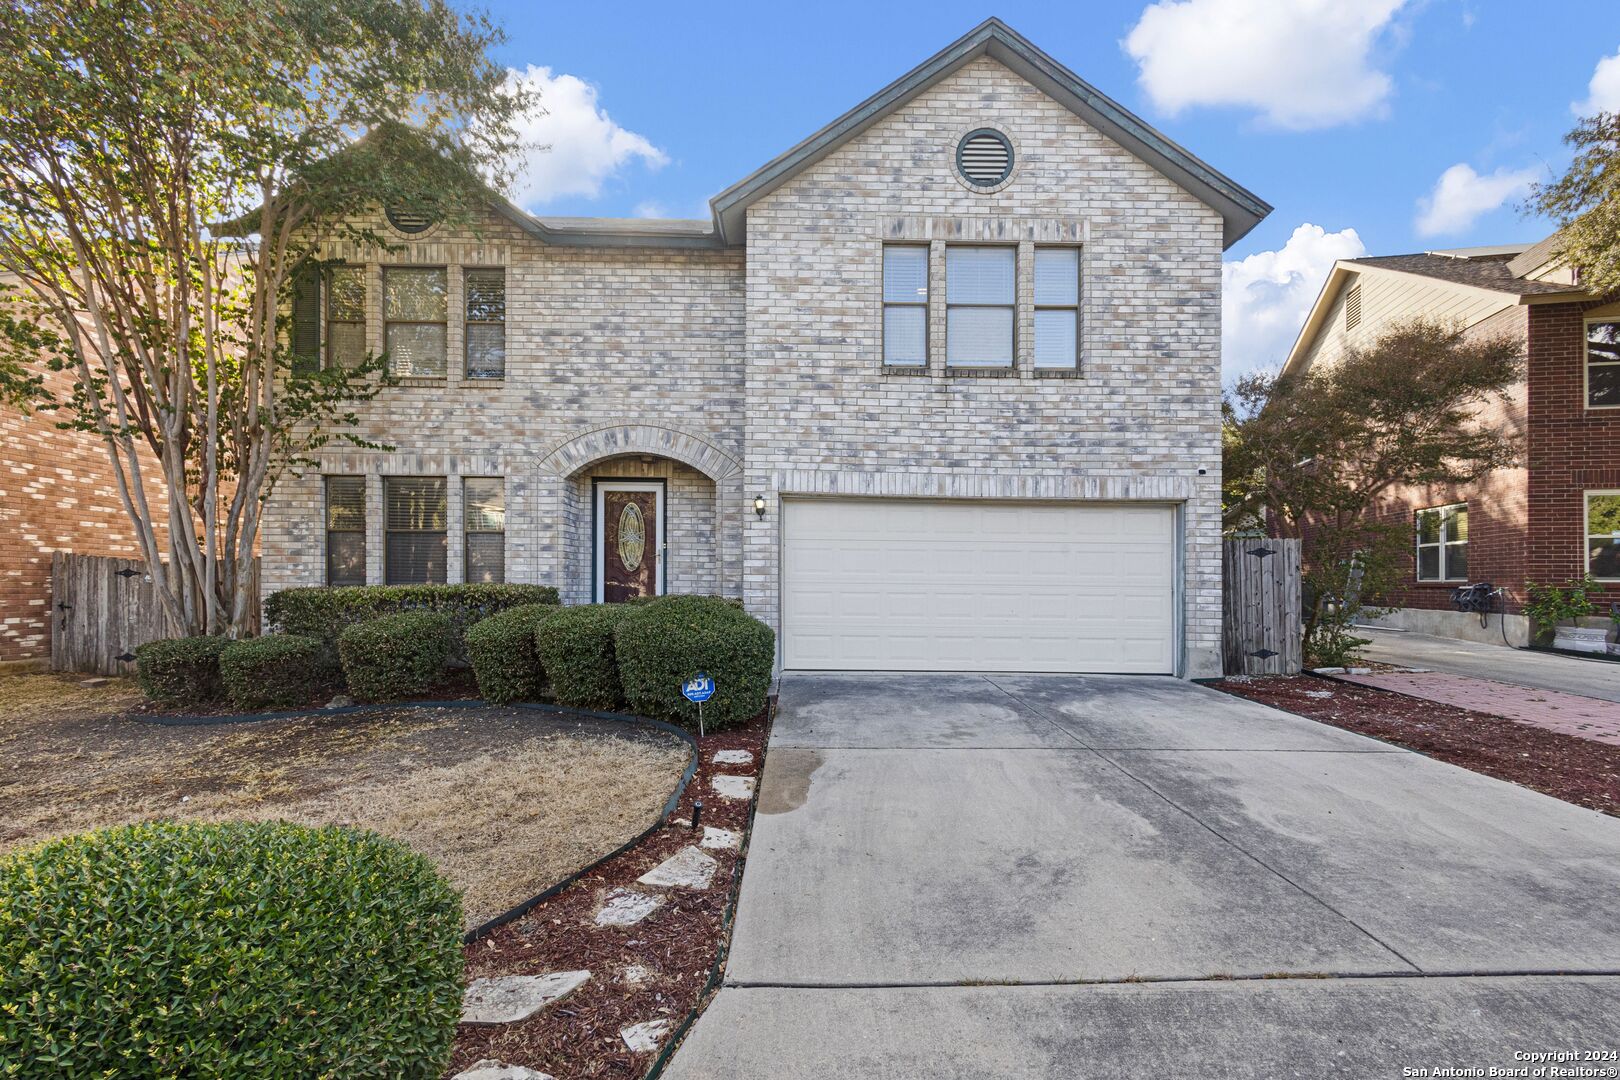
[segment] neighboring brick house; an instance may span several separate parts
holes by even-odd
[[[1524,342],[1525,376],[1487,419],[1506,427],[1520,445],[1519,467],[1500,470],[1467,487],[1402,488],[1380,503],[1382,519],[1408,522],[1413,531],[1413,550],[1405,584],[1391,600],[1398,609],[1382,621],[1392,626],[1495,643],[1526,644],[1529,622],[1521,613],[1526,583],[1563,583],[1590,571],[1604,583],[1601,605],[1620,600],[1620,394],[1620,305],[1594,299],[1577,284],[1577,275],[1553,256],[1552,237],[1534,245],[1509,245],[1340,261],[1336,264],[1285,364],[1285,372],[1333,362],[1347,345],[1367,345],[1392,326],[1419,317],[1463,327],[1471,335],[1509,335]],[[1456,585],[1478,582],[1502,588],[1504,617],[1458,612],[1451,599]]]
[[[449,232],[399,210],[385,217],[399,251],[329,250],[348,265],[300,292],[293,335],[324,363],[385,347],[402,382],[362,409],[362,430],[392,452],[323,452],[319,471],[282,482],[266,510],[264,591],[326,582],[496,579],[557,584],[570,603],[669,591],[734,595],[777,629],[786,668],[1120,671],[1212,675],[1220,673],[1220,258],[1270,207],[1177,146],[993,19],[714,199],[710,221],[539,219],[502,204],[478,232]]]

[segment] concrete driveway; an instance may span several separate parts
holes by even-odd
[[[1620,1049],[1620,821],[1375,742],[1180,681],[1145,677],[785,675],[724,986],[664,1074],[678,1080],[751,1077],[1399,1076],[1403,1067],[1515,1065],[1514,1052]]]

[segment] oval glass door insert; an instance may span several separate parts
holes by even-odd
[[[618,527],[618,554],[626,571],[633,572],[639,568],[645,551],[645,533],[643,516],[638,504],[629,501],[623,507]]]

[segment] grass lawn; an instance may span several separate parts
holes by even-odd
[[[687,745],[668,735],[634,732],[610,722],[568,720],[520,708],[378,708],[355,714],[205,726],[165,727],[123,715],[142,699],[131,683],[117,680],[100,687],[80,687],[77,678],[33,675],[0,678],[0,852],[97,826],[161,818],[181,820],[274,819],[365,827],[402,841],[430,857],[463,893],[468,926],[477,925],[612,850],[654,822],[688,759]]]

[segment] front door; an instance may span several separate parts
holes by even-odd
[[[661,558],[662,550],[662,485],[626,482],[599,484],[597,495],[597,602],[619,603],[639,597],[658,595],[662,590]]]

